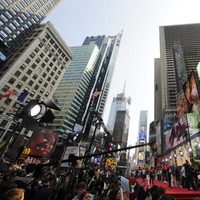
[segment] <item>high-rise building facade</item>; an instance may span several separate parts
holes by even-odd
[[[162,115],[161,98],[161,79],[160,75],[161,71],[160,60],[161,59],[157,58],[155,59],[154,60],[154,120],[156,121],[160,119],[162,119]]]
[[[100,116],[102,115],[106,101],[111,80],[119,48],[122,33],[120,33],[115,36],[96,36],[86,37],[86,38],[81,46],[71,47],[73,56],[73,60],[60,83],[55,93],[56,97],[61,104],[62,112],[55,112],[56,119],[52,127],[53,128],[61,133],[70,132],[74,130],[84,132],[84,138],[87,138],[90,132],[94,116],[94,112],[91,112],[91,110],[95,111]],[[94,96],[93,95],[95,92],[99,94]]]
[[[75,47],[71,47],[72,55],[73,59],[71,63],[65,73],[56,90],[54,94],[60,105],[61,111],[54,113],[56,117],[53,124],[51,125],[57,132],[62,133],[73,131],[75,125],[78,121],[78,125],[81,125],[82,118],[85,112],[87,105],[88,101],[91,96],[91,92],[93,88],[94,80],[95,75],[98,68],[98,61],[100,54],[98,47],[94,44],[89,45],[84,45]]]
[[[190,74],[192,70],[196,71],[196,68],[199,62],[200,58],[200,41],[199,37],[200,33],[200,24],[186,24],[182,25],[164,26],[160,27],[160,53],[161,87],[161,100],[162,104],[161,105],[162,111],[167,108],[176,108],[177,104],[177,95],[180,89],[181,83],[185,81]]]
[[[62,1],[60,0],[16,0],[2,0],[0,3],[0,41],[1,41],[7,46],[13,48],[20,44],[20,41],[24,41],[23,40],[27,35],[27,31],[32,29],[35,25],[40,24],[45,17]]]
[[[142,111],[140,111],[139,122],[139,130],[138,135],[137,144],[141,145],[146,143],[147,141],[147,121],[148,115],[147,117],[148,111],[144,110]],[[145,165],[145,156],[146,148],[147,147],[143,146],[137,149],[136,150],[136,161],[138,165],[143,166]]]
[[[101,92],[99,93],[101,94],[94,99],[91,99],[89,105],[87,109],[87,116],[89,115],[90,116],[85,118],[84,123],[85,127],[84,131],[86,138],[90,132],[93,118],[93,114],[89,112],[91,111],[90,110],[91,104],[93,109],[97,112],[99,116],[102,116],[103,114],[104,109],[111,82],[116,61],[118,53],[122,35],[122,30],[121,32],[114,36],[96,36],[86,37],[85,42],[84,40],[83,45],[96,44],[98,47],[100,51],[100,57],[98,65],[98,70],[97,74],[95,78],[95,82],[93,92],[97,91]]]
[[[17,96],[26,90],[27,98],[22,102],[26,104],[26,103],[33,99],[43,100],[51,98],[62,77],[72,58],[71,51],[64,41],[60,36],[51,23],[47,22],[49,23],[39,25],[34,30],[30,36],[25,38],[23,44],[13,53],[11,55],[0,70],[0,110],[2,118],[1,117],[0,130],[2,136],[5,132],[12,133],[15,122],[9,120],[7,114],[10,113],[15,114],[15,107],[16,103],[22,103],[16,99],[16,95]],[[12,91],[12,93],[8,93]]]
[[[131,99],[129,96],[128,98],[126,97],[124,92],[122,93],[117,95],[117,97],[114,97],[113,100],[110,111],[108,120],[107,127],[108,131],[112,134],[114,143],[118,145],[118,144],[122,147],[126,147],[127,145],[129,130],[129,123],[130,119],[129,112],[129,107],[131,104]]]

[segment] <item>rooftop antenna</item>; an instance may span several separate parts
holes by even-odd
[[[126,79],[124,82],[123,95],[125,95],[125,91],[126,83]]]

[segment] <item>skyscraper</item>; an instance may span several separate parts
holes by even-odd
[[[156,121],[160,119],[162,119],[162,115],[161,98],[161,83],[160,70],[161,72],[160,59],[158,58],[157,57],[154,61],[154,120]]]
[[[139,123],[139,127],[138,138],[137,143],[140,145],[145,144],[147,140],[147,113],[148,113],[145,109],[144,111],[140,111]],[[138,149],[136,149],[136,154],[137,164],[143,166],[145,163],[145,156],[146,148],[147,147],[143,146]]]
[[[97,65],[100,54],[98,47],[94,44],[86,45],[74,47],[71,47],[72,55],[73,59],[70,65],[66,71],[56,90],[54,94],[59,103],[60,103],[61,111],[55,113],[56,118],[51,126],[53,128],[60,133],[71,132],[74,128],[75,124],[81,126],[81,121],[87,105],[88,101],[91,96],[91,92],[93,87],[95,75],[98,68],[98,65]]]
[[[180,86],[187,78],[190,74],[192,70],[196,71],[196,68],[199,62],[200,58],[200,41],[199,37],[200,33],[200,24],[186,24],[182,25],[164,26],[160,27],[160,58],[161,64],[160,62],[161,78],[161,100],[162,104],[161,107],[162,111],[167,108],[176,108],[177,102],[177,94],[180,90]]]
[[[129,107],[131,103],[131,100],[129,96],[128,99],[125,95],[124,90],[123,93],[117,95],[117,97],[114,97],[113,100],[110,111],[108,121],[107,128],[109,132],[113,135],[113,140],[115,144],[119,144],[122,147],[126,147],[127,145],[129,130],[129,123],[130,119],[129,112]]]
[[[87,109],[87,114],[88,118],[84,118],[87,120],[84,120],[85,130],[84,128],[85,138],[90,133],[91,125],[92,125],[93,115],[90,111],[91,104],[93,109],[97,112],[99,116],[102,116],[103,114],[104,109],[111,82],[116,61],[119,48],[122,35],[123,31],[121,31],[121,32],[114,36],[96,36],[86,37],[85,42],[84,40],[83,45],[93,44],[97,45],[100,51],[99,67],[98,68],[99,70],[96,77],[95,78],[94,90],[92,91],[99,91],[101,92],[99,96],[94,99],[94,102],[91,98],[89,106]]]
[[[68,132],[75,130],[77,131],[77,126],[79,131],[82,130],[85,134],[86,139],[89,134],[93,118],[93,114],[91,113],[91,109],[97,111],[101,117],[103,112],[115,64],[119,47],[120,42],[122,33],[120,33],[115,36],[96,36],[86,37],[86,38],[81,46],[71,47],[73,56],[73,60],[60,83],[55,93],[55,95],[62,105],[63,111],[59,113],[55,113],[57,119],[53,125],[58,131],[63,133]],[[94,97],[94,93],[96,94]]]
[[[33,99],[43,100],[51,98],[57,86],[70,62],[72,58],[71,52],[69,48],[64,41],[60,36],[51,23],[44,24],[40,24],[37,28],[36,27],[30,36],[25,38],[23,43],[9,58],[0,71],[0,113],[2,118],[0,120],[0,137],[6,132],[11,134],[13,130],[15,123],[13,120],[9,119],[7,114],[15,114],[15,105],[21,103],[18,98],[15,98],[20,94],[25,91],[27,95],[23,102],[26,103]]]
[[[13,48],[17,46],[27,35],[27,31],[32,29],[35,25],[40,24],[45,17],[57,6],[57,4],[61,2],[61,0],[17,0],[19,1],[13,0],[4,0],[0,2],[0,41],[7,46]]]

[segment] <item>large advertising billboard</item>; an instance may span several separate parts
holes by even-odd
[[[187,83],[185,88],[184,89],[185,96],[187,100],[191,105],[189,112],[198,112],[199,109],[200,111],[200,104],[198,91],[196,81],[195,74],[193,70],[190,75]]]
[[[33,134],[31,138],[27,147],[28,148],[30,148],[30,151],[29,156],[40,157],[49,158],[53,152],[56,145],[56,143],[58,139],[58,134],[52,130],[45,129],[41,129],[39,133]]]
[[[187,122],[186,115],[184,115],[181,119],[173,124],[171,128],[165,131],[164,134],[166,149],[167,150],[179,144],[185,140],[187,138],[188,130],[189,127]]]

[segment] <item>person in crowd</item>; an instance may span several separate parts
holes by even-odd
[[[177,186],[180,186],[181,178],[180,171],[180,167],[176,167],[175,170],[175,177]]]
[[[7,191],[14,188],[17,188],[17,185],[14,181],[10,174],[5,174],[2,179],[2,182],[0,184],[0,198],[1,200],[1,196]]]
[[[199,171],[198,170],[198,166],[194,163],[192,166],[192,177],[193,181],[192,179],[194,185],[194,189],[197,189],[198,187],[198,175]]]
[[[152,170],[150,172],[150,184],[154,185],[155,176],[155,172],[156,171]]]
[[[186,176],[186,188],[189,189],[195,189],[194,182],[193,184],[192,172],[192,168],[188,160],[186,160],[186,162],[184,164]]]
[[[185,166],[183,165],[180,172],[181,180],[181,184],[183,188],[186,188],[186,177]]]
[[[46,183],[42,189],[40,189],[36,195],[35,200],[39,200],[44,199],[52,200],[54,199],[54,195],[56,187],[56,177],[54,175],[50,175],[48,178],[47,176]]]
[[[78,200],[93,200],[93,195],[87,191],[84,191],[80,193],[78,197]]]
[[[24,194],[25,190],[21,188],[14,188],[9,190],[3,195],[4,196],[0,199],[5,200],[24,200]]]
[[[81,182],[77,185],[76,190],[77,193],[72,200],[78,200],[79,198],[79,196],[81,193],[86,191],[87,186],[85,182]]]
[[[135,182],[134,187],[133,187],[131,192],[129,196],[129,199],[132,200],[137,200],[135,199],[139,200],[143,200],[148,196],[148,192],[146,192],[144,188],[145,188],[146,184],[146,183],[144,180],[141,184],[140,186],[137,182]]]

